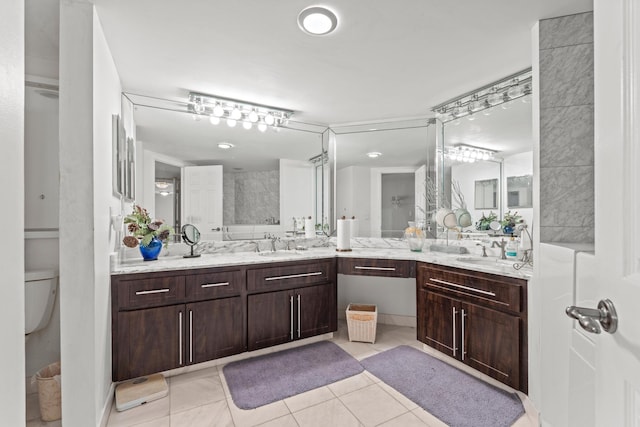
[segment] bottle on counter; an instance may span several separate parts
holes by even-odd
[[[505,254],[507,259],[513,259],[513,260],[517,259],[518,251],[518,244],[515,239],[515,238],[512,234],[505,248]]]

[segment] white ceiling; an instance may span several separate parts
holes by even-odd
[[[531,28],[539,19],[592,10],[592,0],[401,0],[328,0],[321,3],[335,11],[339,19],[338,29],[330,35],[321,37],[307,35],[298,28],[296,19],[299,12],[315,2],[298,0],[188,1],[150,0],[95,0],[96,8],[121,79],[124,91],[173,99],[184,99],[190,90],[295,110],[297,120],[328,125],[428,115],[435,104],[531,66]]]
[[[328,36],[316,37],[305,34],[298,28],[296,17],[301,10],[316,3],[298,0],[244,0],[240,1],[200,0],[178,1],[160,0],[93,0],[125,92],[184,101],[189,90],[295,110],[294,120],[331,126],[393,119],[431,116],[432,106],[531,66],[531,28],[540,19],[592,10],[592,0],[401,0],[328,0],[321,3],[335,11],[339,19],[338,29]],[[257,131],[243,132],[242,141],[235,141],[236,149],[225,153],[212,149],[216,142],[238,138],[220,127],[181,123],[185,118],[146,114],[143,109],[137,109],[138,139],[159,145],[153,149],[183,160],[204,163],[212,157],[230,167],[240,166],[236,159],[250,160],[244,167],[252,169],[265,160],[248,155],[267,152],[275,158],[295,158],[290,148],[264,150]],[[530,110],[502,111],[459,126],[447,125],[445,132],[448,144],[463,143],[496,149],[505,153],[522,151],[514,142],[530,147],[531,129]],[[27,74],[46,73],[52,61],[57,61],[59,0],[26,0],[26,28]],[[186,142],[193,142],[205,149],[189,148]],[[282,134],[270,139],[287,139]]]

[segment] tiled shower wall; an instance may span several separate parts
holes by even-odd
[[[225,225],[236,224],[267,224],[267,219],[271,218],[280,219],[280,178],[279,169],[270,171],[264,171],[224,173],[223,178],[223,190],[224,194],[223,205],[223,221]]]
[[[589,12],[539,21],[540,108],[540,242],[594,243],[594,67],[593,44],[593,13]]]

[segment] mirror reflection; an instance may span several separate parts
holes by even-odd
[[[430,209],[425,202],[425,179],[433,174],[435,155],[435,121],[427,119],[412,121],[370,124],[365,126],[345,126],[332,128],[336,134],[336,217],[356,218],[356,231],[351,230],[354,237],[402,237],[409,222],[423,222],[430,217],[425,213]]]
[[[500,220],[509,209],[515,208],[525,221],[530,224],[533,218],[532,199],[533,147],[531,107],[529,95],[507,103],[472,115],[448,122],[443,125],[443,180],[444,198],[451,202],[450,182],[458,182],[467,200],[474,200],[468,206],[474,225],[466,230],[475,231],[478,221],[493,214]],[[450,147],[469,146],[494,151],[493,158],[489,160],[475,159],[459,159],[444,155]]]
[[[226,123],[213,124],[204,116],[195,116],[176,109],[168,100],[162,105],[148,105],[131,95],[134,100],[133,117],[136,127],[136,140],[138,144],[138,162],[142,171],[137,178],[143,180],[137,199],[175,224],[176,232],[182,223],[192,223],[207,240],[257,239],[268,235],[282,235],[295,232],[294,223],[305,223],[299,219],[311,217],[320,230],[327,221],[328,208],[323,189],[328,187],[326,165],[328,160],[326,147],[323,143],[323,128],[300,125],[300,129],[284,128],[270,128],[263,132],[256,128],[246,129],[242,126],[230,127]]]

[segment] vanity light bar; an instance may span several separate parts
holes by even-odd
[[[531,94],[532,90],[532,69],[529,68],[513,74],[475,90],[440,104],[431,109],[443,123],[459,119],[467,115],[471,120],[475,113],[494,107]]]
[[[496,151],[461,144],[454,146],[445,148],[445,156],[450,159],[461,162],[471,163],[482,160],[484,161],[493,159]]]
[[[286,124],[293,113],[293,111],[228,98],[224,98],[212,95],[190,92],[188,99],[188,110],[196,116],[208,116],[212,124],[218,124],[221,119],[226,119],[228,126],[235,126],[237,122],[241,122],[245,129],[250,129],[255,123],[260,131],[264,131],[268,125],[275,128]]]

